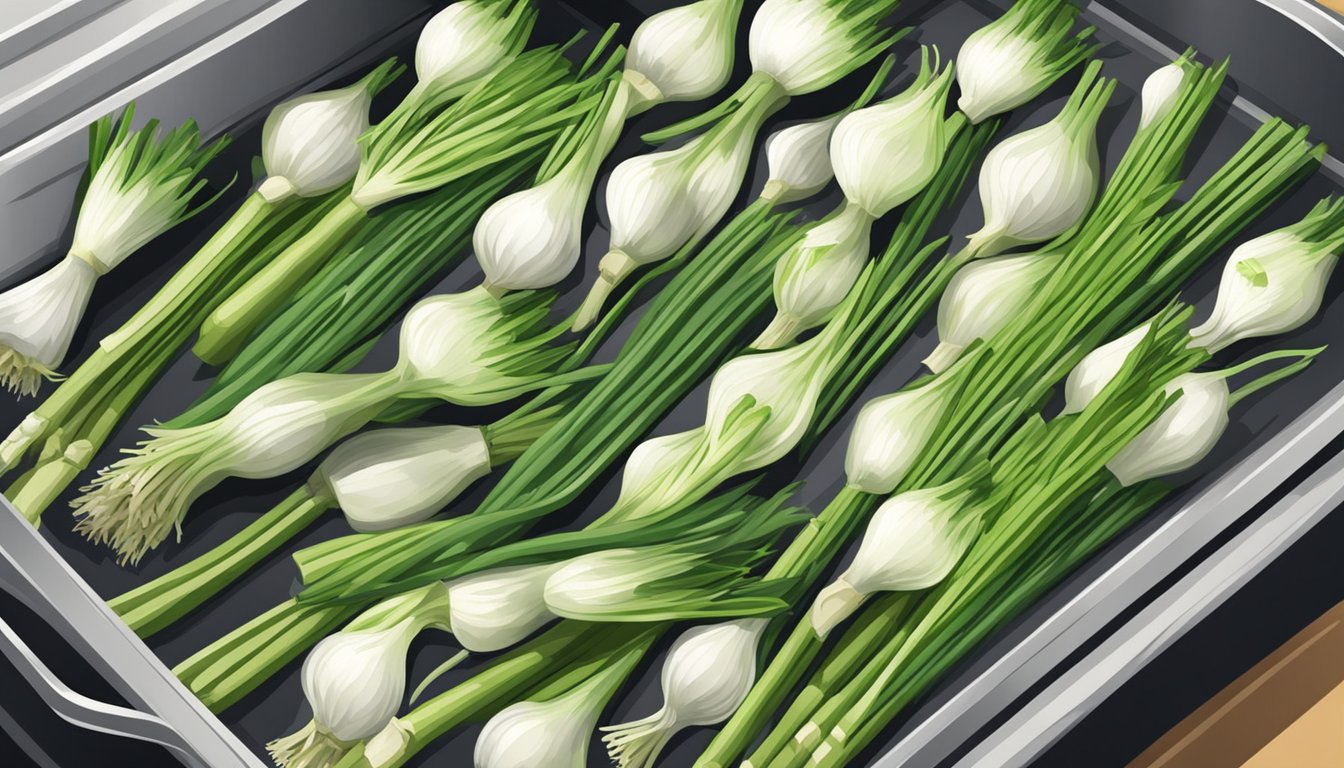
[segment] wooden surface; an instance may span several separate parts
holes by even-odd
[[[1341,714],[1344,710],[1344,603],[1334,607],[1176,726],[1131,763],[1129,768],[1218,768],[1238,766],[1245,768],[1336,768],[1344,763],[1344,738],[1341,734]]]

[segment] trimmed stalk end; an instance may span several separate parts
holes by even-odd
[[[625,111],[627,116],[633,116],[641,113],[664,101],[665,97],[661,90],[644,74],[634,70],[626,69],[622,76],[622,81],[627,87],[628,101]]]
[[[5,471],[17,464],[35,440],[43,434],[47,425],[47,419],[31,412],[0,444],[0,471]]]
[[[297,195],[297,188],[286,178],[278,176],[269,176],[258,185],[257,194],[269,204],[273,206]]]
[[[12,503],[34,527],[38,527],[42,514],[88,465],[94,453],[91,441],[81,439],[71,443],[60,456],[40,466],[29,480],[13,498]]]
[[[777,204],[789,190],[789,185],[782,180],[776,179],[771,179],[766,182],[760,195],[760,199],[764,200],[772,205]]]
[[[856,611],[866,599],[866,595],[860,592],[843,579],[837,579],[818,594],[810,612],[811,622],[814,630],[819,638],[825,639],[832,630]]]
[[[936,374],[941,373],[954,363],[965,349],[964,345],[940,341],[933,351],[923,360],[923,364],[932,372]]]
[[[640,265],[621,250],[613,247],[599,262],[599,276],[590,289],[576,315],[571,327],[573,331],[578,332],[588,329],[599,319],[606,301],[618,285]]]

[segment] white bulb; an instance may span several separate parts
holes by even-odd
[[[433,426],[418,428],[381,429],[361,434],[341,444],[319,466],[315,479],[331,494],[353,528],[359,531],[376,531],[399,527],[426,519],[447,505],[469,486],[490,471],[489,447],[480,428],[459,426]]]
[[[551,287],[565,278],[573,269],[582,255],[582,226],[589,186],[579,174],[562,172],[543,183],[495,201],[482,215],[473,233],[473,245],[487,283],[500,289],[513,290],[537,289]]]
[[[1290,229],[1272,232],[1244,243],[1235,249],[1224,266],[1221,276],[1215,305],[1209,319],[1190,331],[1195,344],[1214,353],[1240,340],[1276,335],[1294,330],[1313,318],[1321,306],[1328,282],[1338,262],[1338,255],[1318,244],[1305,241]]]
[[[941,164],[947,141],[944,115],[946,94],[951,82],[951,69],[937,70],[936,50],[924,48],[924,59],[919,77],[909,89],[885,101],[851,112],[840,121],[831,138],[830,152],[837,180],[847,199],[867,211],[872,218],[879,218],[914,196],[931,181]]]
[[[892,492],[905,476],[927,444],[948,404],[949,395],[956,391],[947,384],[952,379],[945,375],[925,379],[916,386],[868,401],[857,416],[846,454],[845,469],[849,486],[868,493],[885,494]]]
[[[682,633],[671,647],[662,667],[660,679],[664,702],[659,710],[646,718],[605,728],[604,741],[611,759],[619,765],[644,766],[652,765],[672,737],[683,728],[718,724],[733,715],[755,684],[759,640],[769,622],[765,619],[742,619],[729,622],[694,627]]]
[[[843,115],[837,115],[824,119],[801,123],[776,131],[765,143],[769,178],[762,196],[777,203],[785,203],[807,198],[823,189],[833,177],[829,147],[831,134]]]
[[[457,87],[478,78],[516,53],[521,46],[531,23],[531,13],[525,10],[514,11],[504,15],[512,4],[477,0],[460,0],[449,5],[430,19],[420,34],[415,53],[415,66],[417,77],[421,84],[446,89]]]
[[[792,339],[797,333],[825,322],[850,292],[868,260],[873,217],[856,203],[848,202],[832,216],[806,228],[803,236],[776,263],[773,288],[778,313],[790,327],[787,337],[758,346],[777,347]]]
[[[847,6],[828,0],[764,0],[751,21],[748,43],[750,59],[754,70],[769,75],[792,96],[810,93],[825,87],[846,74],[853,68],[855,51],[865,46],[864,38],[875,22],[858,11],[846,14]]]
[[[1182,62],[1177,61],[1156,70],[1146,78],[1141,90],[1141,116],[1139,125],[1141,129],[1166,116],[1178,99],[1187,74]]]
[[[903,493],[886,500],[870,520],[854,559],[838,579],[820,592],[811,610],[812,623],[819,636],[823,637],[858,608],[872,593],[886,591],[912,591],[926,589],[941,582],[958,563],[979,532],[981,517],[976,508],[969,505],[969,494],[942,486]]]
[[[469,651],[480,653],[502,650],[518,643],[555,618],[544,601],[544,590],[547,579],[557,568],[556,563],[543,565],[500,568],[465,577],[448,584],[452,632],[460,644]]]
[[[336,633],[320,641],[304,662],[301,678],[303,690],[314,711],[314,721],[340,741],[351,742],[374,736],[394,717],[404,695],[406,656],[410,643],[418,629],[414,619],[408,618],[391,628]]]
[[[1062,234],[1078,223],[1090,208],[1097,192],[1099,160],[1095,137],[1095,122],[1090,122],[1074,135],[1058,119],[1008,138],[992,149],[987,155],[979,175],[979,189],[985,216],[985,227],[970,237],[970,246],[986,257],[1016,245],[1039,243]]]
[[[974,124],[1019,107],[1037,96],[1090,52],[1091,47],[1082,36],[1076,36],[1071,32],[1078,10],[1069,5],[1056,4],[1049,8],[1032,3],[1014,5],[1002,16],[969,35],[956,55],[956,71],[961,93],[957,106]]]
[[[272,110],[264,124],[262,138],[262,156],[269,177],[282,180],[301,197],[313,197],[335,190],[353,179],[359,167],[361,154],[357,139],[370,127],[369,112],[374,88],[381,81],[371,76],[346,88],[309,94],[281,103]]]
[[[610,173],[605,198],[611,231],[611,246],[638,264],[649,264],[669,257],[692,238],[701,225],[699,209],[691,187],[691,164],[696,143],[692,141],[681,148],[641,155],[623,161]]]
[[[48,370],[54,370],[65,357],[88,302],[98,275],[90,265],[80,258],[68,256],[41,274],[0,294],[0,344]]]
[[[662,11],[647,18],[634,30],[625,60],[625,70],[646,79],[656,92],[657,100],[694,101],[708,97],[724,86],[732,70],[734,54],[734,35],[741,4],[735,0],[701,0]]]
[[[938,346],[924,362],[934,374],[943,371],[955,361],[964,349],[976,340],[991,338],[1025,309],[1060,259],[1061,254],[1031,253],[976,260],[962,267],[949,282],[940,300],[937,316]]]
[[[1168,396],[1180,390],[1180,395],[1163,413],[1111,459],[1106,466],[1122,485],[1129,486],[1145,480],[1172,474],[1192,467],[1210,452],[1229,424],[1230,395],[1223,372],[1184,374],[1163,387]]]
[[[508,706],[489,719],[478,736],[473,756],[475,768],[583,768],[587,763],[588,744],[606,698],[602,695],[601,676],[600,672],[596,677],[546,702],[523,701]]]
[[[1082,412],[1117,375],[1128,357],[1149,332],[1150,324],[1145,323],[1122,336],[1090,352],[1070,371],[1065,383],[1065,404],[1060,415]]]

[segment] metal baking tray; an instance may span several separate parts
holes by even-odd
[[[227,130],[236,140],[217,172],[242,178],[220,204],[146,248],[100,284],[70,360],[82,360],[101,337],[124,321],[220,223],[246,190],[260,122],[269,106],[291,94],[341,81],[387,54],[408,55],[430,0],[277,0],[242,11],[237,0],[182,0],[180,23],[158,18],[153,53],[135,57],[135,44],[98,54],[115,75],[77,75],[51,86],[51,106],[37,118],[0,112],[0,229],[14,245],[0,259],[0,285],[17,281],[57,257],[68,240],[70,199],[81,166],[82,128],[94,117],[136,98],[141,112],[173,121],[195,116],[210,133]],[[1332,350],[1307,372],[1240,405],[1218,450],[1186,479],[1184,489],[975,653],[899,721],[861,763],[936,767],[960,760],[1038,689],[1067,669],[1074,653],[1102,641],[1114,621],[1151,603],[1155,589],[1206,563],[1206,545],[1233,536],[1286,495],[1308,494],[1320,479],[1295,476],[1344,430],[1344,353]],[[295,572],[286,557],[273,557],[187,620],[144,643],[133,636],[102,602],[203,552],[243,527],[307,477],[302,469],[271,481],[227,481],[193,505],[181,543],[168,543],[128,571],[70,530],[70,515],[58,502],[36,532],[0,503],[0,584],[44,617],[139,714],[92,704],[55,688],[19,635],[0,631],[0,648],[71,720],[162,742],[188,765],[264,766],[264,743],[307,721],[295,663],[219,717],[207,713],[167,670],[170,666],[290,593]],[[1099,26],[1107,74],[1121,81],[1100,128],[1107,169],[1116,162],[1138,118],[1138,88],[1147,74],[1190,43],[1206,57],[1233,56],[1229,86],[1209,122],[1187,175],[1193,185],[1208,177],[1269,113],[1311,123],[1315,139],[1344,146],[1344,106],[1328,96],[1344,74],[1343,30],[1337,18],[1302,0],[1108,0],[1088,5],[1084,16]],[[896,45],[896,56],[908,65],[918,43],[934,43],[953,54],[966,35],[998,13],[1007,0],[928,0],[906,3],[897,17],[919,31]],[[203,391],[212,372],[184,351],[90,466],[103,467],[138,439],[137,426],[174,415]],[[817,510],[841,486],[847,416],[808,459],[772,468],[769,481],[807,480],[797,500]],[[616,20],[628,25],[679,0],[589,3],[544,3],[540,34],[563,38],[581,26],[596,30]],[[1216,362],[1243,359],[1267,348],[1336,342],[1344,311],[1334,285],[1317,320],[1289,338],[1242,344]],[[1247,238],[1290,222],[1344,181],[1340,164],[1331,158],[1318,174],[1246,232]],[[125,3],[71,0],[65,17],[32,19],[16,35],[37,51],[63,30],[97,23]],[[895,389],[912,377],[935,341],[930,317],[859,400]],[[827,113],[852,99],[867,79],[865,71],[820,94],[796,100],[765,129]],[[700,105],[668,105],[636,119],[606,166],[643,150],[638,133],[695,112]],[[1071,76],[1010,118],[1002,135],[1036,125],[1054,115],[1072,86]],[[468,758],[478,727],[459,729],[417,757],[413,764],[458,763]],[[657,705],[656,675],[643,674],[608,717],[644,714]],[[422,676],[454,651],[450,639],[425,635],[412,647],[412,676]],[[585,266],[568,281],[562,311],[577,303],[576,289],[603,251],[602,218],[594,209]],[[936,228],[960,238],[980,225],[974,190]],[[703,417],[703,386],[670,413],[656,434],[693,426]],[[576,503],[567,524],[578,525],[615,498],[616,483],[611,478]],[[663,764],[687,766],[712,735],[698,730],[675,742]],[[1223,253],[1187,287],[1184,297],[1208,307]],[[293,544],[304,546],[348,532],[340,517],[328,517]],[[479,278],[470,261],[447,275],[433,291],[466,288]],[[428,415],[435,421],[474,423],[495,415],[442,407]],[[15,425],[32,402],[0,406],[0,430]],[[381,343],[371,353],[367,367],[386,366],[395,356],[394,344]],[[819,217],[839,199],[834,189],[802,210]],[[430,695],[464,679],[469,665],[434,683]],[[759,161],[749,174],[748,195],[759,191],[764,168]],[[488,480],[455,506],[467,510],[486,493]],[[633,317],[600,353],[609,358],[629,330]],[[733,83],[748,71],[744,50]],[[589,764],[606,764],[596,743]],[[874,235],[882,243],[891,221]]]

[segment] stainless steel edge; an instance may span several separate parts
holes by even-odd
[[[1042,621],[1028,634],[920,722],[895,745],[874,762],[874,768],[939,765],[997,717],[1008,711],[1024,693],[1056,672],[1060,664],[1160,582],[1190,561],[1200,550],[1278,488],[1344,431],[1344,387],[1342,383],[1181,509],[1123,557]],[[1333,50],[1344,55],[1344,23],[1304,0],[1255,0],[1284,15],[1327,42]],[[1089,2],[1085,14],[1168,60],[1178,54],[1099,2]],[[1270,114],[1242,96],[1235,97],[1232,107],[1261,122]],[[1338,183],[1344,181],[1344,164],[1328,154],[1321,171]],[[996,768],[997,762],[959,763],[959,767]],[[1043,706],[1034,700],[1021,708],[1024,713]],[[1037,746],[1047,748],[1062,731]]]
[[[0,66],[5,65],[24,55],[70,27],[116,4],[121,0],[56,0],[37,11],[18,16],[8,14],[26,13],[20,9],[10,8],[0,9]]]
[[[6,543],[0,551],[0,584],[49,623],[132,705],[162,722],[168,730],[154,732],[155,740],[169,742],[188,765],[206,768],[262,768],[262,762],[200,702],[53,549],[7,500],[0,497],[0,540]],[[33,663],[36,657],[8,654],[27,678],[46,678]],[[144,720],[122,734],[145,739]],[[95,722],[105,730],[114,730],[115,719],[109,719],[105,716]],[[52,701],[54,711],[73,714],[61,701]],[[40,683],[39,692],[49,696]]]
[[[70,723],[89,730],[135,738],[158,743],[191,760],[195,760],[179,734],[158,717],[145,714],[137,710],[100,701],[79,693],[63,682],[40,658],[8,623],[0,618],[0,654],[5,656],[40,697],[58,716]]]
[[[1340,454],[1304,481],[1302,485],[1176,583],[1050,685],[956,764],[956,768],[1013,768],[1027,765],[1138,671],[1231,596],[1344,501],[1344,454]]]
[[[119,86],[111,91],[89,92],[79,108],[53,126],[0,154],[0,231],[6,232],[6,247],[0,255],[0,287],[39,263],[54,259],[69,225],[70,206],[87,153],[84,131],[92,121],[135,100],[141,120],[151,115],[171,124],[194,118],[207,136],[217,135],[298,90],[320,85],[368,63],[373,55],[370,45],[395,33],[431,8],[431,0],[276,0],[255,14],[205,38],[196,26],[178,31],[194,39],[181,56],[146,72],[136,67],[123,71]]]

